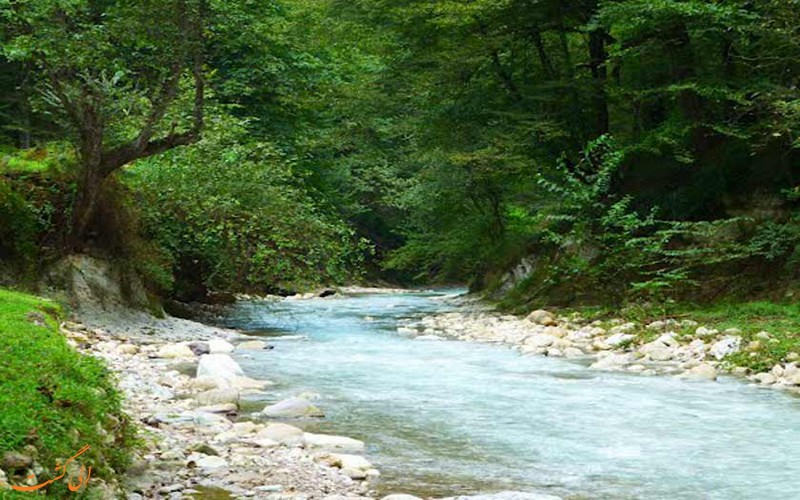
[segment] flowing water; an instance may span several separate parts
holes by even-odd
[[[239,361],[250,376],[271,379],[279,384],[270,397],[276,399],[308,391],[321,394],[317,403],[327,414],[325,421],[302,423],[307,429],[356,437],[368,443],[367,457],[383,472],[378,487],[382,492],[404,492],[425,495],[445,495],[517,490],[547,493],[567,498],[672,499],[800,499],[800,399],[726,379],[713,383],[591,371],[578,362],[542,357],[523,357],[506,347],[453,341],[417,341],[396,333],[397,321],[453,309],[440,299],[445,292],[380,294],[295,301],[240,303],[228,320],[230,325],[267,336],[276,349],[241,354]]]

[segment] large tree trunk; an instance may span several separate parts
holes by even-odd
[[[595,125],[594,136],[600,136],[609,132],[609,115],[606,92],[607,70],[606,65],[608,54],[605,46],[608,36],[606,32],[602,27],[589,32],[589,54],[590,58],[589,63],[593,78],[593,90],[592,99],[595,112]]]

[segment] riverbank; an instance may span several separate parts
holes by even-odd
[[[628,321],[618,318],[592,321],[575,312],[560,315],[544,310],[536,310],[523,317],[498,312],[478,298],[469,296],[447,299],[461,310],[407,321],[398,328],[398,332],[423,340],[450,338],[474,342],[507,344],[523,354],[575,359],[587,363],[591,369],[635,373],[643,376],[666,375],[692,380],[715,381],[722,374],[740,377],[752,383],[800,395],[800,356],[784,338],[767,331],[746,332],[734,327],[719,329],[691,319],[670,319],[645,322]]]
[[[246,378],[231,354],[236,350],[261,349],[268,347],[261,341],[248,341],[237,332],[174,318],[159,319],[132,313],[122,319],[115,315],[84,316],[81,323],[66,323],[64,330],[83,352],[102,359],[117,376],[119,386],[125,395],[124,409],[141,427],[142,448],[122,484],[128,498],[323,498],[335,496],[359,497],[368,494],[370,484],[365,480],[378,474],[357,453],[365,444],[344,437],[315,435],[283,422],[292,420],[291,412],[282,414],[280,419],[244,415],[239,407],[242,399],[267,390],[271,382]]]

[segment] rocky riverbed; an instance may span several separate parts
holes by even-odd
[[[624,371],[644,376],[667,375],[696,380],[715,381],[720,374],[728,374],[744,378],[754,384],[800,394],[800,371],[797,354],[793,352],[767,372],[752,373],[747,369],[726,363],[726,357],[742,351],[755,353],[766,343],[775,341],[769,332],[759,332],[753,341],[745,343],[737,328],[721,331],[699,324],[692,320],[662,320],[643,325],[618,319],[590,322],[581,318],[579,314],[558,315],[546,310],[535,310],[524,318],[499,313],[473,298],[452,298],[459,306],[457,311],[407,320],[397,329],[400,334],[408,335],[422,341],[449,338],[474,342],[507,344],[525,355],[536,355],[574,359],[588,364],[593,370]]]
[[[126,396],[125,410],[139,425],[144,444],[127,476],[121,482],[126,498],[329,498],[370,496],[369,479],[380,475],[360,454],[365,443],[346,437],[307,433],[290,423],[295,418],[318,418],[323,412],[301,396],[280,402],[249,418],[240,414],[239,404],[242,397],[269,390],[270,381],[247,378],[231,354],[235,350],[266,349],[265,342],[244,339],[239,333],[172,318],[159,320],[143,316],[117,321],[108,316],[85,319],[86,323],[66,322],[61,329],[79,350],[103,359],[117,375],[119,386]]]

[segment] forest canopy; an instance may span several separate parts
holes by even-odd
[[[797,279],[799,145],[800,2],[792,0],[439,0],[336,0],[4,1],[0,4],[0,257],[31,272],[69,251],[113,252],[128,257],[164,293],[192,297],[209,289],[273,291],[366,277],[408,282],[467,282],[519,302],[577,303],[680,296],[710,299],[726,294],[783,294]],[[513,280],[506,273],[522,262],[525,272]]]

